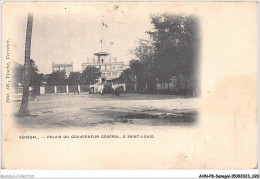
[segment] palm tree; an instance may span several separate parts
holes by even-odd
[[[33,15],[29,13],[28,15],[27,26],[26,35],[25,54],[24,72],[23,89],[23,93],[22,100],[18,116],[22,117],[29,116],[29,110],[28,106],[29,92],[30,72],[30,60],[31,42],[32,31],[33,21]]]

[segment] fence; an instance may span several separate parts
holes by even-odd
[[[76,85],[72,85],[74,86],[68,86],[68,89],[69,93],[72,92],[73,92],[73,93],[78,91],[78,86]]]
[[[89,85],[76,85],[68,86],[70,85],[64,86],[51,86],[48,85],[44,86],[30,87],[34,92],[35,95],[51,94],[62,93],[72,93],[77,92],[75,93],[88,92],[89,90]],[[22,94],[23,92],[23,88],[21,87],[14,87],[16,88],[12,88],[12,93],[15,94]]]
[[[80,85],[80,91],[83,92],[89,92],[89,88],[90,89],[89,85]]]
[[[66,90],[66,86],[56,86],[57,92],[55,93],[68,93],[67,88]],[[54,87],[55,89],[55,86]]]
[[[55,93],[55,91],[54,86],[44,86],[45,91],[44,89],[45,92],[42,94],[47,93],[45,94],[51,93]]]
[[[156,86],[157,92],[161,93],[165,93],[182,94],[192,94],[197,93],[195,83],[195,77],[186,77],[182,75],[180,75],[179,80],[179,86],[177,86],[177,77],[175,76],[173,77],[171,82],[169,83],[159,83],[157,82]]]
[[[16,94],[20,94],[23,93],[23,88],[21,87],[15,87],[12,91],[12,93]]]

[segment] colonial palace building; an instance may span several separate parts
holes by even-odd
[[[96,56],[92,59],[87,59],[87,61],[86,63],[82,63],[82,69],[85,70],[87,66],[94,66],[99,69],[100,69],[101,73],[101,77],[100,82],[109,81],[110,81],[115,78],[119,77],[122,72],[125,68],[124,63],[122,62],[118,62],[116,58],[113,58],[109,57],[109,53],[105,52],[100,52],[93,54]]]

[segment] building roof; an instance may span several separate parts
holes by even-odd
[[[68,64],[64,63],[55,63],[53,62],[52,66],[61,66],[59,67],[64,66],[62,67],[69,66],[73,66],[73,63]]]
[[[100,66],[105,65],[124,65],[124,63],[122,62],[103,62],[105,63],[97,62],[86,62],[81,64],[83,65],[81,66],[87,66],[94,65],[92,66],[98,65],[102,65]]]
[[[96,52],[98,53],[94,53],[94,55],[99,56],[106,56],[110,54],[106,52]]]

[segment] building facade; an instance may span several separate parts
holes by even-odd
[[[86,63],[82,63],[82,70],[84,71],[87,67],[88,66],[94,66],[100,70],[101,74],[100,82],[109,81],[110,81],[115,78],[119,77],[125,68],[125,66],[123,62],[118,62],[116,58],[113,58],[109,57],[109,53],[103,52],[99,52],[94,54],[95,55],[93,59],[87,59],[87,61]]]
[[[52,72],[57,71],[61,71],[65,70],[66,76],[67,77],[71,74],[69,73],[73,71],[73,62],[69,63],[70,64],[64,63],[54,63],[53,61],[52,68]]]

